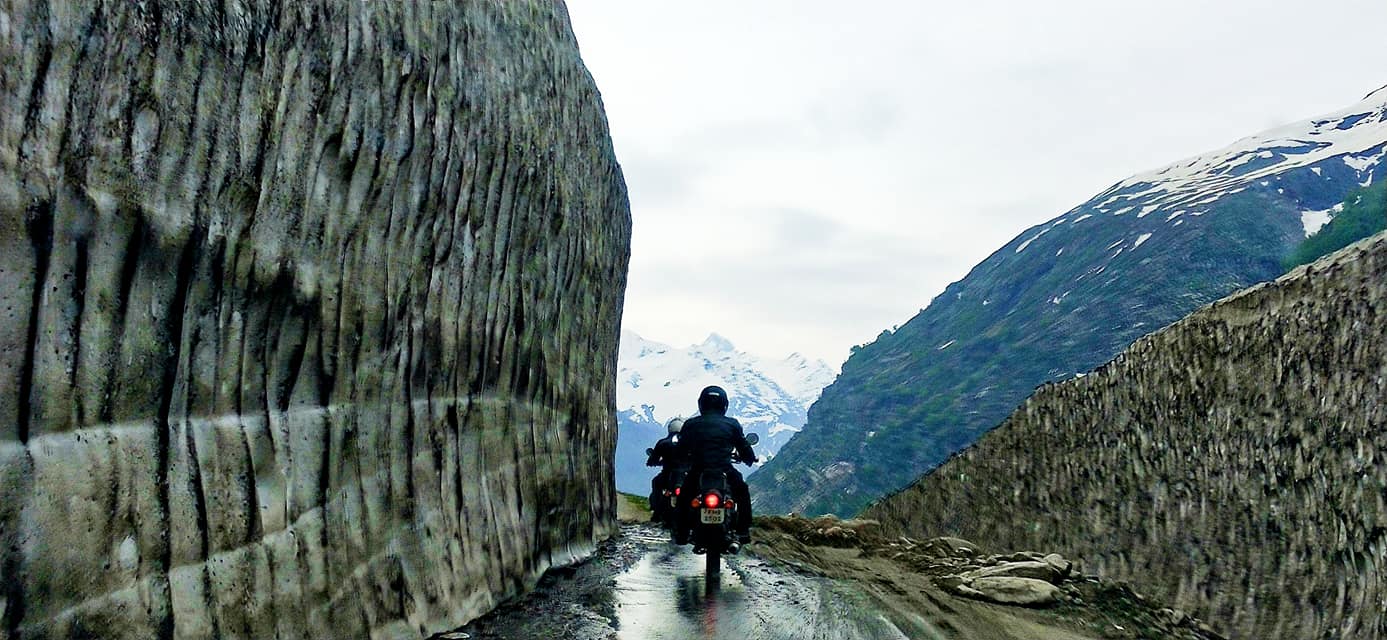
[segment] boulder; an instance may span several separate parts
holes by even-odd
[[[1043,561],[1055,569],[1059,574],[1061,578],[1066,578],[1072,574],[1074,564],[1059,554],[1051,553],[1043,557]]]
[[[1064,576],[1057,568],[1046,562],[1032,561],[1024,562],[1005,562],[965,573],[962,577],[966,580],[993,577],[1018,577],[1042,580],[1054,584],[1058,584],[1063,581]]]
[[[999,604],[1036,607],[1050,606],[1064,599],[1063,591],[1049,582],[1030,578],[999,576],[978,578],[970,580],[945,579],[938,582],[939,586],[954,594]]]
[[[925,552],[933,554],[939,557],[972,558],[982,555],[980,547],[964,539],[953,537],[937,537],[924,542],[922,546]]]

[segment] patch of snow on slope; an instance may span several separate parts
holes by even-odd
[[[1153,233],[1144,233],[1138,237],[1134,244],[1133,249],[1140,247],[1142,244],[1152,237]]]
[[[1303,211],[1301,215],[1302,222],[1306,238],[1319,231],[1322,227],[1330,221],[1334,215],[1343,210],[1344,205],[1340,203],[1329,209],[1316,211]]]
[[[1357,104],[1323,117],[1282,126],[1238,141],[1227,147],[1128,178],[1116,186],[1116,190],[1146,187],[1161,193],[1148,200],[1155,205],[1173,204],[1193,195],[1225,195],[1235,188],[1262,181],[1291,169],[1310,166],[1331,158],[1354,155],[1380,147],[1387,138],[1387,90],[1378,90]]]
[[[1342,159],[1346,165],[1360,174],[1368,171],[1380,163],[1385,154],[1387,154],[1387,148],[1385,148],[1372,155],[1356,157],[1354,156],[1346,156]]]
[[[1092,214],[1084,214],[1075,219],[1073,222],[1075,224],[1089,218],[1093,217]]]
[[[1049,232],[1052,227],[1042,230],[1038,233],[1020,244],[1015,250],[1015,253],[1020,253],[1026,249],[1035,240]]]

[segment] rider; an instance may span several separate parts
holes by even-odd
[[[650,498],[652,521],[665,521],[664,513],[669,508],[669,501],[662,494],[664,488],[671,486],[677,476],[677,469],[684,465],[678,454],[679,433],[685,421],[682,417],[673,417],[666,423],[667,436],[659,440],[650,451],[646,466],[662,466],[662,471],[652,479],[652,491]]]
[[[699,470],[714,469],[723,471],[726,475],[731,496],[738,504],[735,527],[739,542],[744,545],[750,541],[749,531],[752,517],[749,489],[741,474],[733,468],[729,452],[735,450],[743,464],[753,465],[757,460],[738,421],[725,415],[728,405],[727,393],[720,386],[708,386],[702,390],[698,399],[699,415],[685,421],[680,436],[680,452],[691,467],[685,484],[698,482]],[[676,529],[675,536],[676,542],[683,543],[690,528],[691,511],[680,501],[681,526]],[[685,496],[698,489],[685,486]]]

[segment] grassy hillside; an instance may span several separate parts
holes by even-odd
[[[1285,264],[1287,270],[1313,261],[1387,228],[1387,180],[1351,193],[1343,204],[1342,210],[1317,232],[1309,237],[1297,247]]]

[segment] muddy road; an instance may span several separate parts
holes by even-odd
[[[704,557],[668,543],[666,533],[649,525],[628,523],[590,559],[576,566],[549,572],[533,592],[456,631],[435,636],[435,640],[518,640],[541,639],[607,640],[692,640],[696,639],[783,640],[985,639],[990,640],[1092,640],[1114,638],[1215,639],[1220,636],[1197,628],[1196,621],[1170,622],[1168,612],[1128,590],[1086,579],[1068,580],[1061,602],[1037,609],[984,602],[947,593],[929,571],[864,547],[821,546],[813,537],[769,529],[753,532],[757,540],[743,555],[724,557],[720,581],[711,587],[704,582]]]
[[[835,581],[780,568],[750,554],[725,557],[719,582],[711,588],[704,579],[704,557],[668,543],[666,533],[645,525],[625,525],[619,537],[603,547],[596,558],[576,568],[548,575],[534,594],[502,608],[460,630],[473,640],[514,640],[533,638],[573,638],[579,640],[676,640],[730,638],[753,640],[827,639],[894,640],[909,637],[875,609],[869,600]]]

